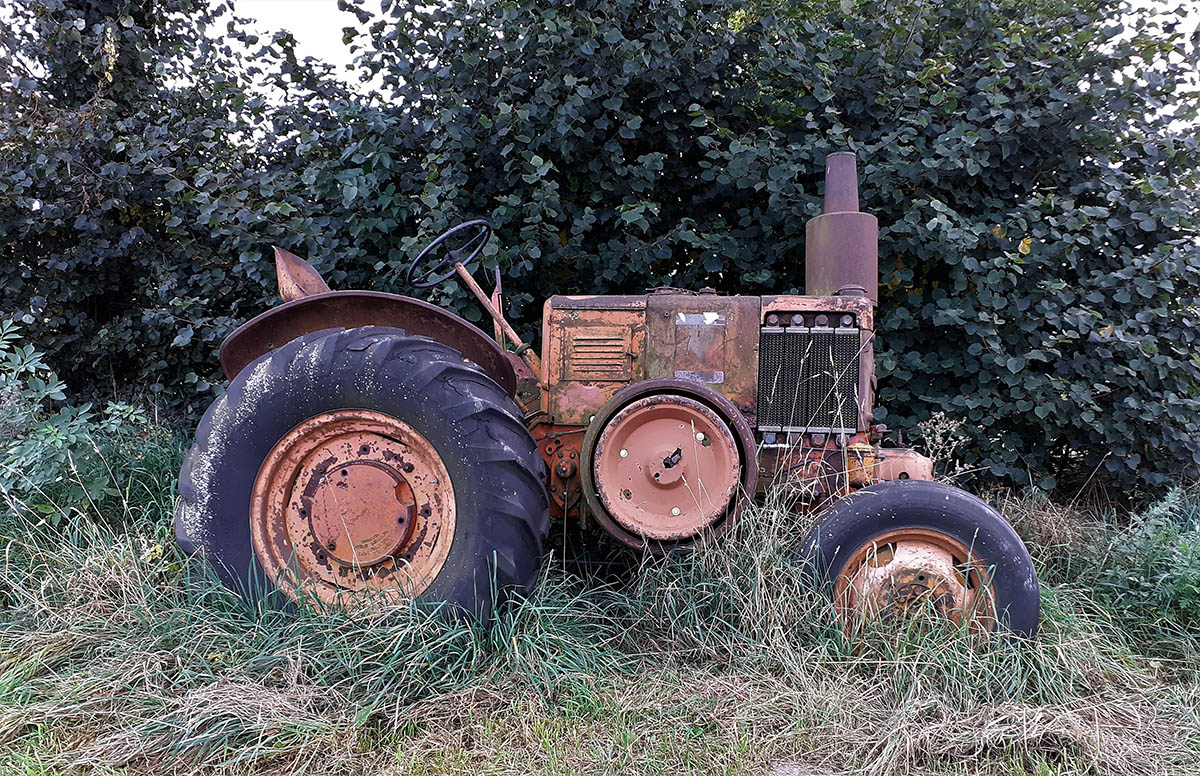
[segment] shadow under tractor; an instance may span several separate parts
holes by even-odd
[[[440,235],[415,258],[407,277],[421,289],[456,278],[470,289],[493,320],[493,336],[431,303],[404,296],[368,291],[332,291],[309,263],[276,248],[281,304],[236,329],[223,344],[219,356],[230,387],[204,414],[181,472],[175,532],[184,551],[202,554],[227,586],[286,605],[304,599],[328,606],[367,601],[443,603],[485,619],[507,594],[529,592],[537,578],[551,518],[594,524],[632,552],[668,553],[717,539],[734,525],[745,505],[774,481],[786,480],[800,495],[799,508],[820,512],[796,552],[832,596],[847,628],[885,613],[934,612],[975,629],[1034,635],[1039,617],[1039,586],[1028,551],[1005,519],[981,499],[933,479],[932,461],[912,450],[880,447],[884,428],[872,424],[875,381],[873,350],[878,269],[876,217],[859,211],[855,155],[843,151],[827,157],[823,213],[806,224],[806,295],[738,296],[668,288],[631,296],[552,296],[544,305],[540,354],[523,341],[503,316],[499,272],[489,296],[470,275],[492,233],[486,221],[466,222]]]

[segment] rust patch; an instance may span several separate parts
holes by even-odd
[[[298,425],[275,445],[260,469],[252,492],[250,513],[251,543],[264,572],[292,599],[311,596],[329,605],[350,605],[361,592],[379,592],[389,601],[398,601],[419,595],[433,582],[448,557],[456,518],[452,484],[441,458],[426,439],[402,421],[382,413],[365,410],[341,410],[320,414]]]
[[[552,423],[560,425],[584,425],[619,388],[644,378],[644,370],[646,297],[556,297],[547,301],[544,314],[543,401],[543,408]]]
[[[907,528],[886,532],[855,548],[834,585],[834,601],[847,632],[859,631],[868,620],[884,617],[905,617],[924,613],[947,618],[957,624],[965,624],[977,631],[992,631],[996,623],[996,606],[990,571],[963,543],[939,531],[922,528]]]
[[[330,288],[318,272],[310,264],[299,257],[276,246],[274,250],[278,287],[281,298],[286,302],[317,294],[329,292]]]
[[[651,378],[678,378],[705,385],[729,399],[754,426],[757,397],[760,298],[755,296],[721,296],[706,293],[694,294],[674,292],[653,294],[647,298],[646,377]]]
[[[926,480],[933,480],[933,460],[911,449],[906,448],[878,449],[873,476],[874,481],[890,481],[903,479]]]
[[[878,302],[878,222],[874,215],[859,211],[856,160],[854,152],[835,152],[826,157],[825,195],[823,213],[808,221],[806,225],[805,258],[805,294],[816,296],[831,296],[856,289],[874,304]]]
[[[579,467],[582,459],[581,448],[585,429],[581,426],[543,424],[534,425],[531,431],[547,469],[546,484],[551,501],[551,515],[560,518],[576,518],[580,516],[582,497]]]
[[[638,400],[625,407],[606,424],[598,440],[593,459],[594,477],[599,496],[607,514],[631,534],[661,541],[694,539],[728,511],[740,483],[741,459],[732,431],[714,411],[694,399],[676,395],[651,395]]]

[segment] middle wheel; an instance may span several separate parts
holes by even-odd
[[[585,497],[599,524],[625,545],[660,553],[724,531],[734,519],[747,493],[753,493],[757,473],[753,436],[746,421],[728,400],[705,386],[665,379],[634,385],[617,394],[600,410],[584,438],[583,472]]]

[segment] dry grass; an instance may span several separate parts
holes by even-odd
[[[590,586],[551,563],[535,598],[506,608],[491,631],[453,624],[401,609],[363,616],[255,611],[182,564],[171,546],[165,511],[125,532],[76,512],[59,529],[21,525],[0,550],[0,773],[301,773],[341,774],[762,773],[773,763],[790,762],[827,773],[1068,774],[1158,775],[1200,771],[1200,708],[1197,663],[1185,649],[1173,658],[1141,658],[1125,627],[1069,578],[1049,576],[1043,631],[1035,644],[984,643],[952,629],[870,634],[864,643],[850,645],[833,626],[828,604],[806,592],[799,570],[783,550],[801,526],[771,505],[753,511],[730,540],[685,557],[647,564],[620,587]],[[1039,563],[1084,539],[1088,523],[1076,515],[1041,506],[1007,505],[1026,536],[1039,536]]]

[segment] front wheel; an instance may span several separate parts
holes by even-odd
[[[200,550],[227,586],[249,595],[282,602],[309,599],[329,606],[367,601],[444,603],[485,618],[499,598],[514,592],[529,593],[536,579],[548,526],[548,502],[542,479],[543,463],[514,403],[497,384],[448,346],[389,327],[321,331],[297,339],[246,367],[204,415],[180,476],[176,534],[185,551]]]
[[[856,492],[834,505],[819,520],[801,544],[801,560],[811,569],[817,582],[832,595],[844,628],[852,632],[869,619],[928,611],[980,631],[1004,630],[1023,637],[1036,636],[1040,612],[1040,589],[1029,551],[1007,521],[987,503],[957,488],[931,481],[903,480],[877,484]]]

